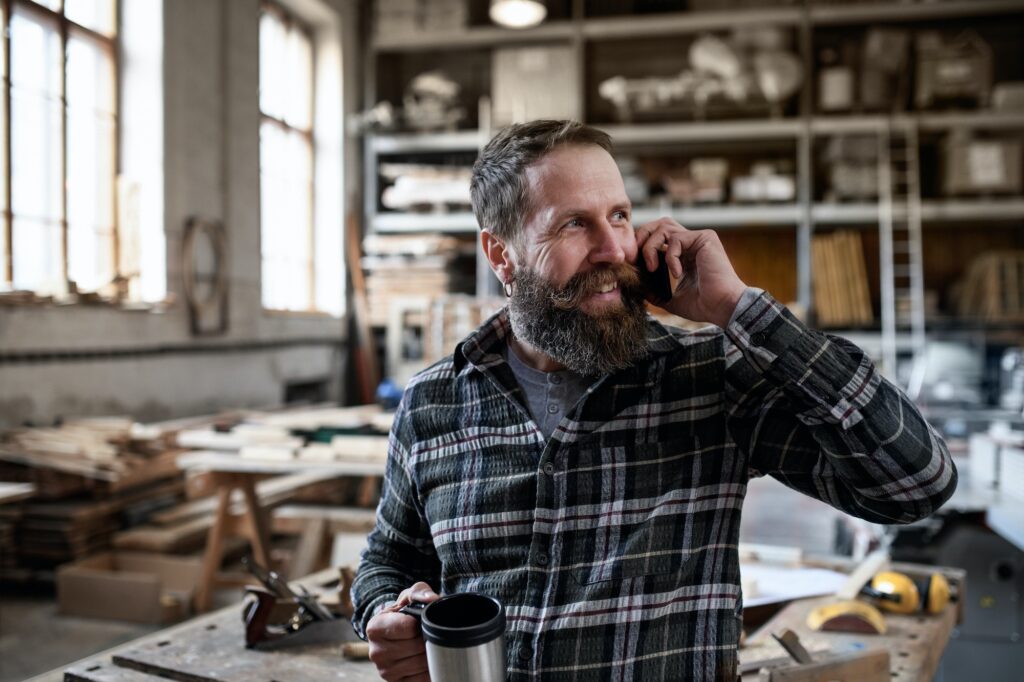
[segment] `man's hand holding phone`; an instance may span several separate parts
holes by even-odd
[[[636,230],[638,249],[638,266],[648,285],[651,301],[671,313],[696,322],[710,322],[723,328],[727,325],[747,285],[737,276],[716,233],[712,230],[688,230],[670,218],[664,217],[640,226]]]

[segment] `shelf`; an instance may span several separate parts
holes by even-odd
[[[646,223],[667,215],[686,227],[699,228],[732,228],[750,226],[795,226],[801,222],[802,212],[799,204],[763,204],[759,205],[736,205],[636,207],[632,215],[634,226]],[[992,221],[1024,219],[1024,198],[996,200],[959,200],[922,202],[922,220],[932,222],[979,220]],[[472,233],[478,230],[475,216],[468,212],[446,214],[426,213],[380,213],[372,218],[373,230],[380,232],[423,232]],[[821,225],[848,224],[872,224],[878,222],[878,205],[873,203],[852,203],[848,204],[816,203],[811,210],[811,222]],[[903,217],[903,210],[895,209],[896,217]]]
[[[1011,199],[958,200],[922,201],[921,220],[935,222],[973,220],[984,220],[991,221],[1024,219],[1024,199],[1015,198]],[[817,224],[872,223],[878,223],[879,205],[875,203],[853,203],[849,204],[829,203],[817,203],[811,209],[811,220]],[[896,217],[905,217],[905,210],[897,208],[893,211]]]
[[[479,130],[468,130],[464,131],[417,133],[377,134],[366,136],[372,151],[378,154],[412,153],[436,151],[440,152],[459,151],[477,151],[486,143],[485,134]]]
[[[795,204],[777,205],[666,207],[637,207],[632,216],[634,225],[639,225],[667,215],[686,227],[731,228],[749,226],[794,226],[800,221],[801,213],[799,206]],[[472,213],[425,214],[396,213],[380,213],[373,217],[372,226],[375,231],[384,233],[415,232],[475,233],[478,229],[476,218]]]
[[[676,207],[636,207],[632,213],[632,221],[635,227],[667,215],[688,228],[732,228],[750,226],[793,226],[800,222],[801,216],[800,206],[794,204],[781,204],[783,205],[716,206]]]
[[[410,213],[380,213],[372,217],[371,224],[374,231],[382,233],[425,232],[437,232],[457,234],[462,233],[475,233],[478,229],[476,218],[471,212],[461,212],[459,213],[426,213],[422,214]]]
[[[617,145],[663,144],[676,142],[727,141],[762,139],[795,139],[801,135],[804,125],[803,119],[787,118],[728,121],[631,124],[593,124],[609,134]],[[881,115],[846,115],[816,116],[810,118],[810,132],[815,135],[856,134],[876,134],[889,124],[895,127],[915,123],[923,130],[945,130],[955,128],[972,128],[996,130],[1024,130],[1024,113],[980,112],[954,112],[903,114],[892,117]],[[378,154],[441,151],[476,151],[488,142],[488,135],[478,129],[449,132],[374,134],[367,137],[372,150]]]
[[[663,144],[677,142],[729,141],[760,139],[795,139],[800,135],[803,124],[799,119],[759,119],[747,121],[726,121],[683,123],[670,123],[594,125],[610,135],[615,145]]]
[[[703,11],[639,16],[590,18],[581,23],[583,36],[592,39],[643,38],[658,35],[689,33],[713,30],[726,30],[741,26],[787,25],[798,26],[802,19],[802,11],[797,8],[765,8],[740,11]]]
[[[920,130],[943,131],[955,128],[972,128],[994,130],[1024,130],[1024,113],[1009,113],[986,111],[961,111],[959,112],[909,113],[899,114],[891,117],[884,115],[815,116],[811,118],[810,127],[812,134],[819,135],[854,134],[877,134],[883,130],[887,124],[896,128],[915,122]]]
[[[1009,220],[1024,219],[1024,199],[1007,199],[957,200],[922,202],[922,220],[929,221],[992,220]]]
[[[953,128],[979,128],[995,130],[1024,130],[1024,113],[1018,112],[1011,113],[987,111],[965,111],[961,112],[927,113],[918,113],[916,117],[921,130],[945,130]],[[1024,3],[1020,7],[1024,12]]]
[[[806,12],[799,7],[757,8],[733,11],[704,11],[668,13],[642,16],[606,17],[548,22],[529,29],[509,29],[492,26],[478,26],[456,31],[426,32],[412,35],[378,36],[371,42],[373,52],[404,52],[430,50],[448,50],[557,41],[570,41],[580,37],[587,39],[623,39],[730,29],[742,26],[761,26],[770,25],[799,26],[809,21],[813,25],[836,25],[883,21],[914,21],[1024,12],[1020,0],[952,0],[940,2],[856,4],[811,6]]]
[[[893,2],[869,4],[865,3],[844,5],[823,5],[811,6],[808,11],[811,23],[820,25],[891,21],[912,21],[982,16],[1024,12],[1024,5],[1018,0],[949,0],[940,2],[898,3]]]
[[[579,30],[573,22],[566,21],[544,23],[536,27],[527,29],[508,29],[488,26],[472,27],[457,31],[435,32],[425,32],[414,35],[402,35],[384,38],[378,37],[373,40],[372,50],[376,52],[403,52],[433,50],[449,50],[480,47],[484,48],[507,45],[527,44],[533,42],[568,41],[578,34]]]

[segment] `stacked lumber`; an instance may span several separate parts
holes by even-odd
[[[361,260],[362,267],[366,272],[366,286],[370,323],[374,326],[387,326],[393,302],[410,298],[419,300],[443,296],[452,292],[468,292],[474,290],[475,266],[471,257],[475,242],[448,236],[429,236],[377,235],[363,241],[364,256]]]
[[[874,319],[870,297],[870,292],[860,233],[856,231],[839,231],[829,234],[812,237],[812,252],[813,282],[818,324],[824,327],[859,326],[870,325]]]
[[[185,451],[173,442],[179,429],[214,421],[211,417],[144,426],[124,417],[71,418],[59,426],[43,428],[19,428],[0,433],[0,478],[33,483],[36,490],[30,499],[0,506],[0,576],[11,579],[51,579],[57,566],[110,548],[115,532],[145,521],[153,512],[173,505],[184,499],[184,478],[175,461]]]
[[[394,414],[382,412],[374,405],[351,408],[318,407],[276,412],[247,412],[239,423],[229,427],[187,429],[177,433],[176,442],[180,447],[237,454],[240,458],[267,461],[307,460],[312,461],[363,461],[384,463],[386,456],[387,436]]]
[[[179,554],[201,552],[214,519],[216,488],[208,472],[182,472],[176,460],[192,449],[212,449],[242,457],[269,460],[285,458],[384,462],[391,417],[374,406],[351,408],[316,406],[276,411],[238,411],[142,426],[122,417],[72,419],[57,427],[16,429],[0,434],[0,479],[31,482],[38,489],[33,498],[0,506],[0,579],[52,580],[58,565],[112,549]],[[329,470],[319,470],[267,478],[257,483],[256,490],[262,507],[270,509],[285,503],[300,502],[337,507],[347,506],[374,507],[379,494],[376,478],[342,477]],[[242,509],[243,499],[233,499],[236,513]]]
[[[971,319],[981,319],[988,322],[1019,322],[1024,320],[1024,251],[996,251],[981,254],[971,261],[956,296],[957,310],[961,317]]]
[[[11,544],[4,547],[5,567],[10,577],[47,577],[58,565],[86,557],[110,548],[113,534],[134,519],[144,518],[153,510],[176,503],[182,497],[183,483],[179,478],[152,485],[147,485],[106,496],[102,499],[83,499],[79,497],[65,500],[34,501],[0,508],[0,516],[11,523],[11,537],[6,538]]]

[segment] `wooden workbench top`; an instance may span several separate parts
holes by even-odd
[[[789,658],[770,635],[789,629],[796,633],[804,646],[815,659],[824,656],[824,652],[847,653],[859,650],[886,649],[890,656],[891,680],[895,682],[928,682],[932,680],[957,618],[957,608],[951,604],[939,615],[903,615],[884,613],[887,629],[884,635],[832,632],[815,632],[806,625],[807,615],[818,606],[835,601],[834,595],[795,601],[789,604],[755,633],[740,653],[741,669],[757,660]],[[742,676],[743,681],[757,679],[756,667]]]

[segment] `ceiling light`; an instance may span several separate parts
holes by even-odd
[[[491,20],[502,26],[512,28],[525,28],[537,25],[545,19],[547,12],[545,5],[539,0],[491,0],[489,13]]]

